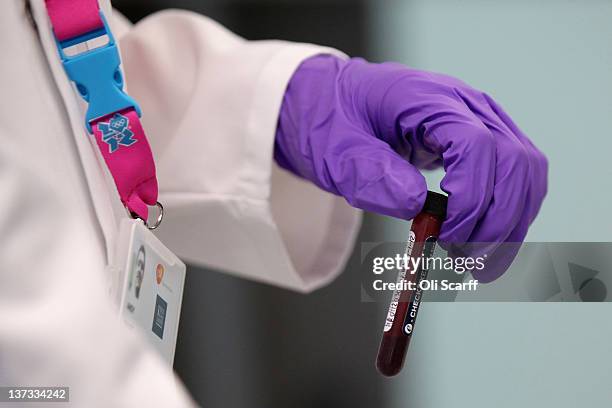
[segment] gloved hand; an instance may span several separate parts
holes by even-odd
[[[334,56],[322,55],[305,60],[292,77],[285,94],[278,124],[274,155],[278,164],[293,173],[311,181],[326,191],[342,196],[356,208],[410,220],[421,211],[426,195],[426,183],[418,169],[430,169],[443,165],[446,174],[440,186],[449,196],[447,217],[442,226],[440,241],[457,250],[461,243],[479,242],[488,243],[486,249],[490,262],[498,245],[505,242],[522,242],[541,205],[547,189],[547,159],[521,131],[495,101],[485,94],[452,77],[413,69],[394,63],[372,64],[360,59],[344,60]],[[515,251],[498,256],[501,266],[488,269],[476,278],[484,282],[496,279],[512,261]]]

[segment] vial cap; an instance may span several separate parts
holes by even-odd
[[[440,218],[444,220],[446,216],[448,197],[444,194],[439,193],[431,191],[427,191],[427,194],[424,206],[422,211],[430,214]]]

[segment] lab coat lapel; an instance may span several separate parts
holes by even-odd
[[[75,142],[88,185],[90,194],[106,247],[107,261],[110,265],[113,258],[120,220],[126,217],[127,213],[120,200],[111,175],[106,167],[93,139],[86,131],[83,123],[85,103],[79,97],[66,75],[60,60],[47,13],[44,0],[30,0],[33,16],[38,28],[39,36],[53,76],[66,109],[66,118],[70,123]],[[110,22],[112,10],[109,0],[100,0],[100,6]]]

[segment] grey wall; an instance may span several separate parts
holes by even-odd
[[[612,1],[555,1],[413,0],[413,1],[371,1],[371,48],[380,60],[393,59],[421,68],[455,75],[486,91],[499,101],[521,127],[550,158],[550,191],[546,202],[528,237],[532,241],[609,241],[612,237],[612,218],[607,215],[612,201],[610,154],[612,145]],[[610,304],[474,304],[428,304],[423,308],[405,371],[392,383],[396,390],[395,406],[436,407],[609,407],[612,402],[612,308]],[[384,230],[388,239],[403,239],[406,224],[386,220]],[[429,180],[434,185],[441,174],[431,174]]]

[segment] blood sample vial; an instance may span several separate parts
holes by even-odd
[[[428,271],[426,259],[432,256],[440,230],[442,224],[446,216],[447,196],[436,192],[428,191],[423,209],[413,220],[407,243],[406,254],[409,258],[422,257],[419,263],[410,261],[400,271],[397,282],[404,283],[405,289],[399,289],[394,291],[385,322],[384,329],[376,363],[378,371],[385,376],[393,376],[399,373],[403,366],[411,337],[414,331],[416,319],[423,295],[423,291],[420,287],[420,283],[427,278]]]

